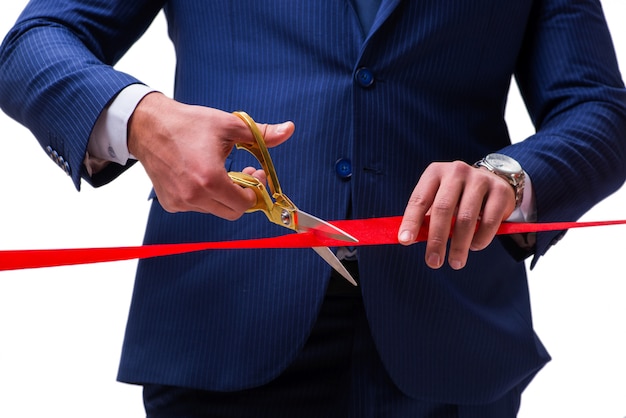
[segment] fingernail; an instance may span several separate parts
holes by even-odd
[[[441,260],[438,254],[434,253],[433,253],[429,255],[427,260],[427,264],[432,267],[439,267],[440,265]]]
[[[461,262],[457,260],[450,260],[449,263],[452,269],[456,270],[460,270],[463,266]]]
[[[413,234],[410,231],[406,230],[404,231],[403,231],[399,234],[398,238],[401,243],[412,243],[414,240]]]
[[[282,134],[287,131],[287,128],[289,124],[287,121],[276,126],[275,131],[275,133],[279,135]]]

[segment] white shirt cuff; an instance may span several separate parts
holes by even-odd
[[[123,89],[103,111],[97,121],[91,134],[85,159],[85,164],[88,168],[100,165],[103,160],[125,165],[129,159],[135,159],[130,153],[127,146],[128,120],[143,97],[156,90],[142,84],[132,84]]]

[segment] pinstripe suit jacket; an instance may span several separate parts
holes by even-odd
[[[384,0],[369,35],[364,37],[350,2],[342,0],[295,1],[291,0],[133,0],[32,0],[4,42],[0,58],[0,94],[3,110],[30,128],[43,147],[67,170],[78,188],[82,177],[97,186],[114,179],[124,168],[114,165],[90,178],[82,165],[89,134],[100,112],[117,92],[138,80],[111,67],[164,7],[177,56],[176,99],[231,111],[243,109],[260,122],[294,121],[297,129],[293,139],[271,151],[284,188],[297,205],[325,219],[360,218],[401,214],[421,171],[432,161],[463,160],[471,163],[489,152],[500,151],[517,159],[533,179],[539,221],[573,220],[620,186],[625,179],[626,127],[626,96],[598,0]],[[189,254],[140,262],[119,373],[121,381],[158,383],[226,391],[261,385],[281,373],[304,344],[324,294],[329,269],[311,250],[262,250]],[[488,249],[472,254],[464,271],[430,270],[423,265],[423,245],[360,249],[362,291],[372,332],[384,364],[397,385],[408,395],[446,402],[467,403],[491,401],[536,372],[549,358],[533,331],[524,264],[513,259],[497,239]],[[276,235],[285,232],[253,214],[231,223],[205,214],[166,214],[154,199],[145,239],[146,243],[222,240]],[[538,132],[526,141],[511,145],[503,115],[512,74],[516,79]],[[239,170],[250,162],[248,153],[234,151],[227,162],[227,169]],[[335,162],[343,157],[352,160],[352,177],[347,179],[336,176]],[[539,234],[534,257],[542,255],[560,234]]]

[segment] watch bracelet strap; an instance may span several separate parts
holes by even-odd
[[[523,196],[525,177],[525,172],[522,171],[519,179],[514,178],[513,176],[509,176],[505,174],[497,172],[496,168],[487,162],[485,158],[483,158],[472,165],[477,168],[483,167],[485,168],[494,174],[502,178],[508,182],[514,190],[515,198],[515,209],[517,209],[521,204],[523,200]]]

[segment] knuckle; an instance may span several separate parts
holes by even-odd
[[[471,168],[471,166],[464,162],[465,161],[455,160],[450,163],[450,169],[454,171],[456,173],[466,173],[469,168]]]
[[[456,208],[457,202],[453,200],[446,196],[441,196],[436,198],[432,206],[433,212],[441,214],[449,214],[453,213]]]
[[[462,179],[467,178],[470,173],[471,166],[464,162],[459,160],[456,160],[445,164],[445,174],[453,178]]]
[[[482,230],[487,229],[491,230],[496,228],[500,225],[501,221],[501,219],[500,218],[496,218],[492,216],[486,216],[484,214],[480,221],[481,228],[484,229]]]
[[[164,210],[169,213],[175,213],[180,212],[180,208],[181,206],[170,199],[159,199],[159,203]]]
[[[212,190],[218,186],[217,176],[210,172],[198,172],[198,173],[193,184],[197,184],[197,187],[191,187],[193,192],[197,191],[195,189]]]
[[[423,209],[428,207],[428,202],[426,198],[426,196],[419,192],[414,192],[411,196],[408,203],[410,206]]]
[[[224,215],[223,214],[223,218],[229,221],[235,221],[242,217],[243,216],[243,212],[230,212]]]
[[[468,211],[462,211],[457,213],[455,222],[458,226],[465,227],[472,226],[476,221],[477,217],[472,212]]]
[[[438,234],[437,234],[428,238],[428,244],[433,248],[439,248],[443,247],[447,244],[448,238]]]
[[[156,199],[158,203],[166,212],[171,213],[176,213],[180,211],[180,202],[176,199],[176,195],[171,195],[173,194],[167,192],[167,189],[163,189],[162,187],[155,187]]]
[[[193,187],[184,187],[179,189],[178,193],[176,195],[174,203],[179,206],[190,203],[195,201],[198,195],[197,188]]]

